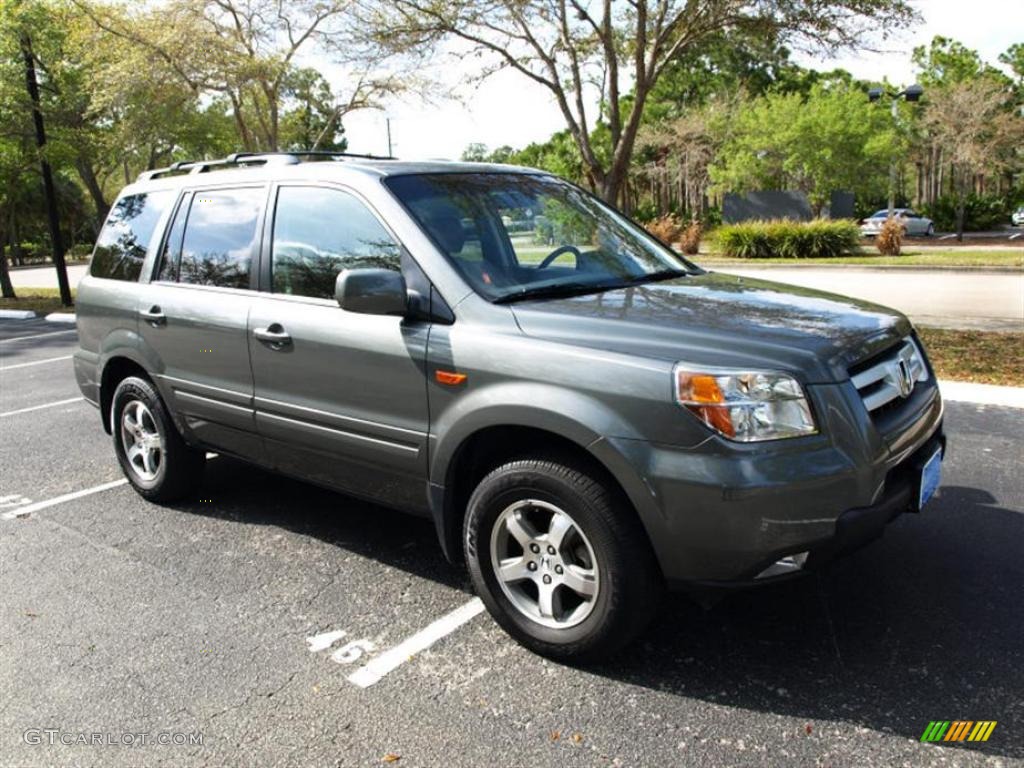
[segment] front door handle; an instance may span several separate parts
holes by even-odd
[[[280,349],[284,346],[291,343],[291,337],[279,323],[274,323],[265,328],[257,328],[253,330],[253,335],[259,340],[266,343],[273,349]]]
[[[140,316],[143,318],[153,326],[157,326],[166,324],[167,320],[166,316],[158,305],[153,305],[147,310],[140,310]]]

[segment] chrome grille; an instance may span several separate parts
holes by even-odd
[[[871,361],[867,367],[851,376],[851,380],[861,396],[868,411],[872,412],[899,398],[908,398],[917,383],[926,381],[929,375],[922,353],[913,339],[907,338],[903,342]]]

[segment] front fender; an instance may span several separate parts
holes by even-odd
[[[494,384],[466,392],[448,405],[431,425],[430,483],[444,485],[449,467],[460,446],[472,435],[483,429],[499,426],[529,427],[555,433],[586,449],[605,435],[612,434],[639,438],[633,427],[602,402],[593,397],[577,392],[570,392],[553,385],[536,382],[521,381]]]
[[[644,476],[644,468],[649,462],[648,442],[641,437],[630,423],[597,398],[575,391],[570,392],[553,385],[534,382],[508,382],[492,385],[466,394],[444,411],[432,427],[430,442],[430,470],[431,507],[438,533],[446,552],[450,557],[455,554],[460,533],[458,522],[464,510],[452,508],[446,489],[452,484],[451,468],[462,446],[478,432],[493,427],[528,427],[549,432],[574,443],[607,471],[619,485],[638,514],[652,542],[665,527],[664,514]],[[628,438],[609,442],[604,435],[619,435]],[[660,561],[663,553],[655,546]]]

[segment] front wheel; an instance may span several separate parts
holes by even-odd
[[[115,390],[112,400],[112,429],[115,451],[125,476],[140,495],[151,501],[163,502],[175,500],[191,494],[197,489],[202,480],[206,454],[188,446],[180,436],[154,386],[144,378],[131,376],[121,381]]]
[[[562,461],[531,458],[510,462],[492,471],[480,482],[469,502],[464,530],[467,561],[474,587],[498,624],[522,644],[536,652],[556,659],[583,662],[605,657],[627,644],[647,626],[656,609],[663,585],[651,548],[633,510],[604,480]]]
[[[926,231],[926,237],[930,237],[934,236],[935,232],[934,226],[930,223]]]

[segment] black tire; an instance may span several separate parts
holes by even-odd
[[[496,622],[521,644],[539,654],[561,661],[580,663],[596,661],[613,654],[637,637],[651,621],[663,591],[663,582],[653,551],[636,515],[626,500],[595,473],[573,466],[573,462],[537,457],[512,461],[491,471],[478,485],[469,500],[464,527],[464,541],[467,564],[474,587]],[[599,585],[585,620],[567,628],[545,626],[521,611],[510,599],[499,582],[492,557],[491,538],[501,514],[511,506],[528,499],[548,503],[566,512],[594,552]]]
[[[933,237],[935,233],[934,227],[935,226],[930,224],[927,229],[926,233],[926,237]]]
[[[147,379],[131,376],[120,381],[113,395],[111,423],[115,451],[125,476],[140,495],[153,502],[169,502],[192,495],[202,483],[205,460],[205,452],[189,447],[181,437],[154,386]],[[135,465],[129,457],[125,442],[130,439],[123,421],[126,408],[133,408],[133,419],[138,409],[138,402],[145,407],[144,429],[147,435],[155,434],[154,444],[158,445],[158,463],[154,461],[152,476],[143,476],[144,469]]]

